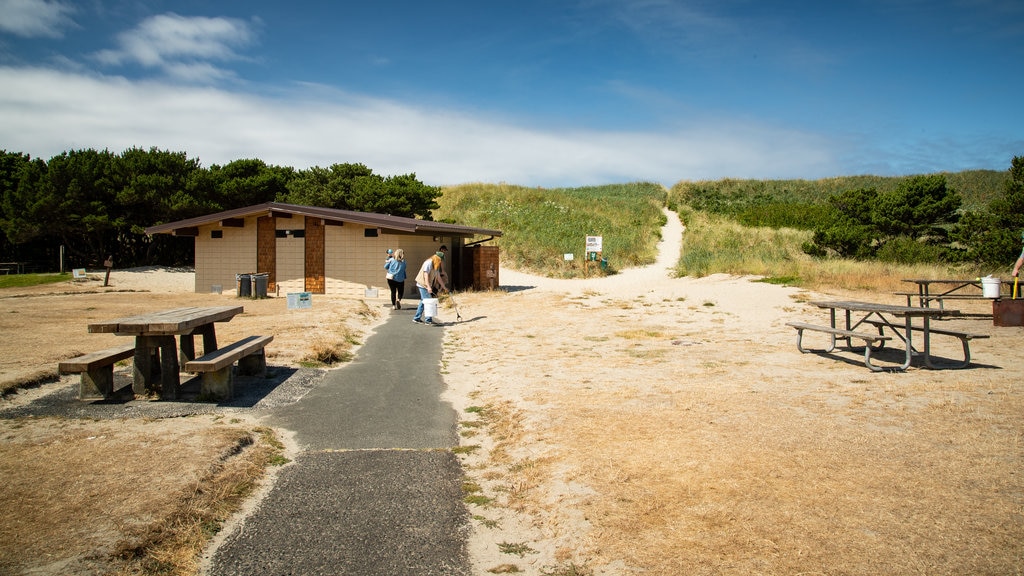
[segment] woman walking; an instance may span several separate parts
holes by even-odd
[[[404,283],[406,279],[406,264],[404,250],[399,248],[385,261],[386,278],[390,289],[391,299],[393,310],[401,310],[401,300],[404,296]]]

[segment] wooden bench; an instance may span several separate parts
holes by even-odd
[[[788,322],[786,325],[797,329],[797,347],[800,352],[807,353],[812,351],[803,347],[802,343],[803,331],[808,330],[830,334],[831,340],[829,347],[822,351],[828,354],[835,350],[837,340],[844,339],[848,342],[852,339],[859,339],[865,341],[864,352],[864,364],[873,371],[880,371],[883,369],[871,363],[871,353],[876,343],[880,343],[879,348],[883,347],[885,342],[891,338],[880,333],[874,334],[859,332],[819,325],[797,322]]]
[[[929,334],[934,335],[949,336],[957,338],[961,341],[964,355],[964,361],[953,364],[952,368],[963,368],[968,366],[970,362],[970,355],[969,342],[973,339],[983,339],[991,337],[986,334],[980,334],[951,330],[944,328],[936,328],[929,326]],[[879,328],[880,332],[885,323],[867,319],[864,323],[873,325]],[[910,330],[923,332],[924,326],[912,325]]]
[[[980,294],[950,294],[924,295],[917,292],[895,292],[894,294],[898,296],[905,296],[907,300],[907,306],[913,306],[913,299],[917,299],[920,305],[927,307],[933,301],[937,301],[940,309],[944,309],[944,300],[963,300],[967,301],[974,300],[992,300]]]
[[[116,362],[130,358],[135,354],[135,343],[129,343],[87,354],[59,362],[58,369],[59,373],[66,374],[81,373],[79,399],[86,400],[101,398],[128,397],[133,395],[131,384],[116,391],[113,388],[113,366]]]
[[[233,365],[238,360],[238,373],[244,375],[262,375],[266,369],[264,347],[273,340],[273,336],[250,336],[185,363],[184,371],[194,373],[201,373],[200,395],[204,398],[223,400],[232,399],[234,374]]]

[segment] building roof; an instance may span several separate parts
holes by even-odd
[[[268,216],[277,213],[315,217],[330,221],[352,223],[405,233],[418,233],[467,237],[478,235],[501,236],[502,231],[403,217],[318,207],[269,202],[262,204],[230,210],[199,217],[152,226],[145,229],[146,235],[161,234],[190,235],[189,230],[201,226],[249,216]]]

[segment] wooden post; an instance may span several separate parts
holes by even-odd
[[[104,262],[104,266],[106,269],[105,277],[103,286],[105,287],[109,286],[109,279],[111,271],[113,264],[112,255],[108,255],[107,259]]]

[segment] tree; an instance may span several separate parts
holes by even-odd
[[[328,168],[315,167],[298,172],[294,178],[287,183],[288,193],[279,199],[284,202],[321,207],[431,219],[431,211],[439,206],[435,200],[441,193],[438,187],[428,186],[417,180],[414,174],[384,178],[362,164],[335,164]]]
[[[836,254],[840,256],[862,259],[876,257],[891,261],[909,262],[928,261],[946,257],[949,225],[957,221],[961,200],[959,194],[948,188],[944,175],[913,176],[901,182],[893,192],[880,193],[874,188],[846,191],[829,198],[832,214],[823,225],[816,228],[811,244],[805,247],[805,251],[814,255]]]
[[[1021,235],[1024,230],[1024,157],[1013,157],[1009,171],[1010,178],[1006,183],[1002,195],[991,200],[986,210],[981,212],[971,212],[963,215],[952,236],[966,247],[966,258],[981,264],[1000,266],[1012,265],[1020,253],[1022,239]]]

